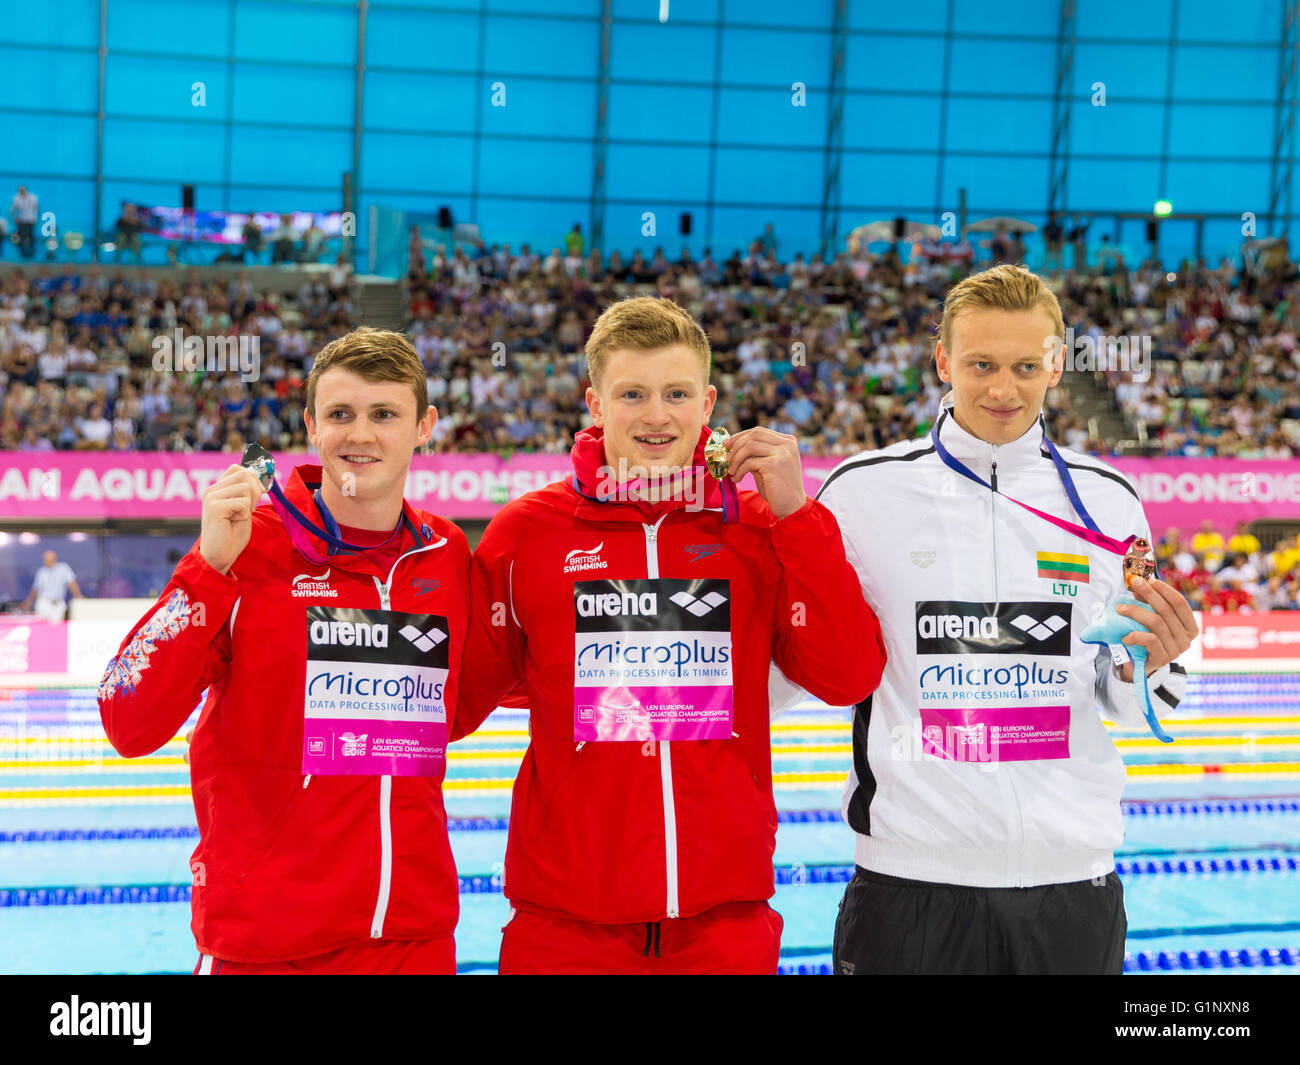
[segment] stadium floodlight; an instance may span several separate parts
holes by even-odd
[[[1153,211],[1155,215],[1161,217],[1170,215],[1173,211],[1172,202],[1162,199],[1155,202]]]

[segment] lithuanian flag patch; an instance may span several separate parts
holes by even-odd
[[[1089,583],[1089,560],[1087,556],[1061,553],[1037,552],[1037,571],[1040,578],[1081,583]]]

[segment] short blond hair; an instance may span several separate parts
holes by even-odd
[[[689,346],[698,356],[705,382],[709,380],[711,364],[711,348],[707,337],[702,328],[686,310],[669,298],[647,297],[627,297],[612,304],[599,316],[585,345],[589,377],[594,387],[598,387],[609,352],[622,349],[646,351],[678,344]]]
[[[1064,340],[1065,326],[1058,298],[1039,277],[1024,267],[1008,264],[1001,264],[964,278],[951,289],[944,303],[943,315],[938,330],[938,341],[949,351],[953,322],[958,315],[974,309],[996,309],[1010,311],[1032,311],[1040,307],[1052,318],[1057,338]]]
[[[367,327],[359,327],[327,344],[316,357],[306,382],[306,410],[315,419],[315,402],[317,386],[321,376],[330,369],[344,368],[372,382],[393,382],[409,384],[416,398],[417,421],[423,418],[428,408],[428,382],[419,357],[409,340],[401,333]]]

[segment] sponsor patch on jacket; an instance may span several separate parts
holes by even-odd
[[[565,574],[598,570],[607,568],[607,562],[601,558],[600,553],[604,547],[603,542],[590,549],[575,549],[568,552],[565,558],[563,570]]]
[[[1006,655],[1025,654],[1069,657],[1071,651],[1071,605],[1052,602],[1004,602],[1000,604],[953,601],[917,601],[916,606],[916,652],[929,655],[984,654]]]
[[[1089,583],[1090,563],[1088,556],[1065,553],[1037,552],[1037,577],[1057,581],[1066,581],[1076,583]]]
[[[920,707],[923,751],[926,755],[951,761],[984,763],[1060,759],[1069,757],[1070,706],[1066,704],[1053,706],[981,707],[946,707],[924,706]]]
[[[651,579],[585,580],[574,583],[574,741],[710,740],[730,738],[733,714],[731,607],[731,588],[726,579]]]
[[[327,567],[326,571],[319,575],[304,573],[296,575],[291,582],[291,598],[338,598],[339,591],[329,584],[331,569]]]
[[[315,605],[306,607],[307,635],[302,773],[336,775],[440,776],[444,769],[447,738],[445,690],[450,668],[450,626],[447,618],[436,615]]]

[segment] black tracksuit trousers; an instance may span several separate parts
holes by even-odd
[[[834,936],[834,971],[838,974],[1122,974],[1127,925],[1121,881],[1114,871],[1103,879],[1023,888],[981,888],[911,880],[883,875],[858,867],[841,903]]]

